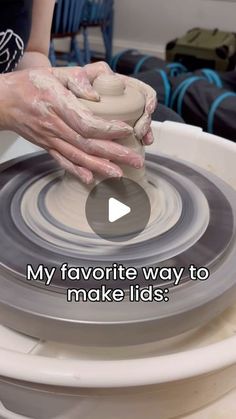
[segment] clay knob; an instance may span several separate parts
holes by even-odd
[[[115,75],[108,75],[105,74],[101,75],[94,81],[93,86],[94,88],[100,96],[120,96],[124,94],[125,89],[125,85],[123,81],[117,76]]]
[[[145,97],[140,91],[129,84],[124,82],[120,77],[114,74],[102,74],[95,79],[93,85],[94,88],[100,96],[100,101],[95,101],[80,99],[79,100],[87,106],[96,116],[109,120],[120,120],[128,123],[132,126],[134,126],[136,122],[143,114],[145,106]]]

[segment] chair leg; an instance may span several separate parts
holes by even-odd
[[[114,25],[114,11],[112,11],[111,14],[110,20],[110,24],[108,26],[108,31],[109,43],[108,56],[108,60],[109,64],[111,64],[113,52],[113,43]]]
[[[107,35],[107,30],[105,28],[101,28],[102,32],[103,39],[105,50],[105,61],[108,63],[110,63],[111,56],[110,49],[110,41],[108,33]]]
[[[90,63],[91,61],[91,52],[89,43],[88,32],[86,26],[84,29],[83,27],[83,31],[84,47],[84,59],[86,64]]]
[[[76,36],[73,36],[71,39],[71,44],[70,59],[74,60],[73,59],[74,56],[76,61],[78,65],[83,66],[85,63],[83,57],[83,56],[79,47],[78,40],[77,42]]]
[[[111,64],[112,56],[113,38],[113,13],[109,21],[101,28],[104,42],[106,55],[105,57],[107,62],[110,64]]]
[[[56,62],[56,55],[54,46],[53,41],[54,40],[51,40],[49,50],[49,59],[53,67],[55,67],[57,63]]]

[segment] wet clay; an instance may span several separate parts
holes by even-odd
[[[145,106],[145,99],[143,94],[138,90],[130,86],[125,86],[124,82],[116,75],[100,75],[94,82],[94,88],[100,96],[100,101],[97,102],[79,99],[81,103],[91,110],[95,115],[109,121],[114,120],[119,120],[124,122],[133,127],[143,114]],[[89,232],[90,228],[87,222],[85,212],[85,207],[88,195],[97,183],[105,179],[104,177],[96,176],[95,184],[89,185],[85,185],[72,175],[66,172],[49,190],[45,200],[48,212],[60,223],[74,229]],[[158,210],[158,203],[161,199],[159,195],[159,191],[148,182],[146,174],[145,167],[138,169],[124,165],[120,165],[123,171],[124,177],[132,180],[139,184],[147,193],[152,204],[152,208],[156,217]],[[128,147],[143,157],[145,153],[143,145],[136,137],[134,133],[123,139],[113,140]],[[134,231],[138,226],[133,225]]]

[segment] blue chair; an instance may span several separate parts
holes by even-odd
[[[51,40],[49,53],[49,57],[51,62],[54,67],[57,61],[57,55],[59,58],[59,52],[58,55],[55,51],[53,40],[56,38],[71,37],[70,48],[70,52],[66,54],[60,54],[60,58],[70,63],[74,61],[81,66],[85,64],[84,56],[79,47],[78,41],[76,37],[81,29],[81,25],[83,21],[84,17],[84,11],[87,1],[85,0],[57,0],[54,11],[51,34]]]
[[[109,63],[111,63],[112,55],[113,28],[114,14],[114,0],[87,0],[84,9],[84,13],[82,25],[83,30],[84,42],[84,48],[85,62],[87,63],[91,62],[91,54],[92,54],[89,43],[89,38],[88,29],[91,27],[100,27],[102,33],[105,50],[105,60]]]

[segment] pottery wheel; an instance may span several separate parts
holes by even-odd
[[[40,153],[24,158],[18,158],[1,166],[0,177],[0,231],[1,243],[0,266],[0,287],[1,321],[6,325],[21,332],[44,339],[56,340],[87,345],[127,345],[148,342],[173,336],[202,325],[230,305],[236,296],[235,266],[236,254],[235,236],[236,192],[217,177],[203,170],[163,156],[146,155],[146,171],[149,184],[162,200],[161,208],[154,205],[151,219],[145,230],[133,239],[117,244],[102,239],[90,231],[76,229],[50,213],[50,193],[62,181],[63,173],[48,154]],[[128,298],[129,290],[127,281],[120,281],[119,288],[124,288],[126,296],[123,302],[115,303],[67,302],[65,297],[68,285],[56,273],[49,288],[38,281],[27,281],[25,275],[27,263],[35,267],[41,264],[47,267],[59,267],[64,263],[78,267],[110,267],[114,261],[127,267],[133,266],[140,272],[136,282],[142,288],[148,285],[141,272],[141,267],[185,267],[187,271],[190,264],[210,269],[210,278],[206,281],[192,281],[185,272],[178,287],[170,281],[155,280],[154,287],[169,289],[168,302],[148,302],[131,303]],[[98,287],[106,282],[83,282],[83,287]],[[109,287],[117,287],[117,283],[109,280]]]

